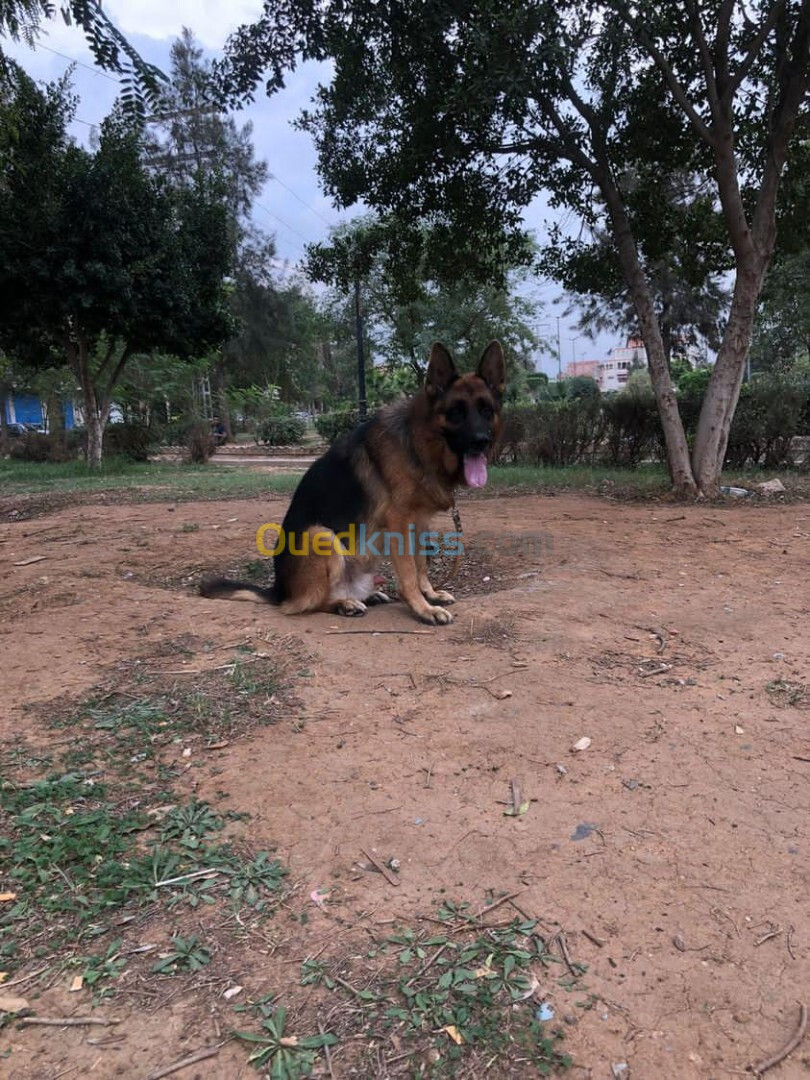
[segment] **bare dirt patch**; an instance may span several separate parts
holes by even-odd
[[[148,505],[82,505],[0,525],[3,704],[0,732],[8,753],[17,749],[16,779],[48,770],[37,758],[93,746],[94,729],[54,730],[48,719],[99,692],[161,692],[170,707],[172,686],[194,686],[201,712],[176,741],[159,739],[159,760],[178,771],[178,791],[230,814],[228,835],[244,852],[272,851],[288,871],[289,895],[270,921],[238,923],[203,909],[195,932],[212,952],[204,969],[156,979],[138,952],[94,1013],[122,1021],[110,1029],[5,1028],[1,1033],[4,1075],[30,1080],[62,1074],[141,1077],[242,1029],[261,1030],[262,1006],[238,1015],[223,991],[240,984],[239,1000],[289,1005],[288,1031],[301,1038],[319,1035],[318,1020],[341,1039],[330,1051],[334,1076],[407,1076],[417,1052],[426,1075],[536,1076],[519,1031],[487,1060],[451,1059],[453,1033],[406,1038],[403,1027],[368,1021],[373,1043],[354,1037],[370,1003],[354,994],[392,995],[392,969],[401,963],[414,977],[440,947],[389,943],[403,929],[452,939],[435,966],[483,929],[462,920],[504,894],[517,894],[482,921],[507,934],[513,918],[528,921],[534,1005],[555,1011],[535,1036],[561,1028],[573,1076],[602,1078],[624,1062],[634,1077],[718,1078],[766,1057],[795,1031],[802,988],[808,986],[807,721],[810,510],[804,505],[718,508],[616,503],[565,495],[471,500],[462,510],[466,533],[478,538],[456,579],[456,623],[425,632],[399,604],[375,609],[360,623],[320,615],[286,620],[270,607],[202,601],[193,591],[200,575],[256,563],[255,528],[283,512],[286,499]],[[92,1014],[92,990],[69,991],[73,973],[33,951],[9,975],[42,1016]],[[250,679],[252,664],[243,665],[244,693],[223,724],[210,728],[222,674],[261,652],[286,657],[296,657],[289,697]],[[119,929],[127,950],[189,936],[187,914],[162,910]],[[226,1079],[252,1074],[244,1045],[231,1041],[186,1074]],[[804,1076],[809,1051],[805,1043],[768,1076]],[[495,545],[485,534],[545,537],[534,549]],[[368,867],[370,858],[396,865],[396,885]],[[302,985],[306,960],[323,968]],[[436,1041],[444,1049],[438,1062],[425,1056]],[[432,923],[450,902],[451,923]],[[329,1073],[319,1050],[315,1072]]]

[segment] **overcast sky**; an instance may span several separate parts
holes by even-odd
[[[256,103],[244,109],[238,119],[252,121],[256,156],[267,161],[272,176],[257,200],[254,216],[257,224],[275,236],[281,272],[288,271],[302,256],[305,243],[326,239],[330,226],[349,219],[352,212],[337,213],[318,185],[315,151],[309,136],[292,128],[292,121],[309,101],[318,82],[319,65],[305,64],[289,77],[285,90],[268,99],[259,90]],[[187,25],[209,55],[217,55],[230,32],[261,12],[262,0],[152,0],[106,0],[105,9],[145,59],[168,73],[171,44]],[[97,68],[82,33],[57,18],[44,24],[44,30],[34,51],[21,43],[4,42],[4,47],[35,79],[51,81],[61,76],[72,61],[77,64],[73,86],[81,99],[73,134],[85,143],[92,129],[107,115],[120,88],[116,77]],[[562,295],[559,286],[539,279],[528,288],[536,307],[536,328],[553,342],[555,358],[537,357],[537,367],[556,375],[557,318],[566,305],[553,302]],[[621,343],[618,337],[602,336],[595,343],[578,334],[572,320],[561,319],[562,363],[575,359],[604,359],[610,347]],[[542,239],[548,211],[540,199],[524,214],[527,225]]]

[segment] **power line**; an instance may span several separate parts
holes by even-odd
[[[94,67],[39,42],[37,42],[33,49],[42,49],[85,69],[92,72],[94,75],[101,76],[117,83],[121,85],[121,80],[110,74],[102,69]]]
[[[300,203],[328,226],[332,229],[333,225],[326,217],[300,197],[295,190],[290,187],[275,173],[271,173],[270,178],[278,183],[286,190]]]
[[[261,203],[255,201],[254,205],[278,221],[292,233],[299,237],[306,245],[312,242],[282,218]]]

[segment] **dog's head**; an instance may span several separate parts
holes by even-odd
[[[425,382],[425,389],[441,436],[448,448],[458,459],[459,479],[471,487],[483,487],[487,480],[487,463],[494,450],[502,430],[501,414],[505,384],[505,365],[503,351],[499,342],[493,341],[487,346],[475,372],[460,375],[448,350],[439,343],[434,344],[430,356]]]

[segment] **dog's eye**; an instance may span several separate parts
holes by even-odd
[[[494,416],[494,410],[490,403],[484,400],[478,402],[478,410],[482,417],[488,420],[492,419]]]
[[[445,415],[447,420],[452,423],[456,423],[463,420],[466,415],[466,403],[459,401],[452,405],[446,410]]]

